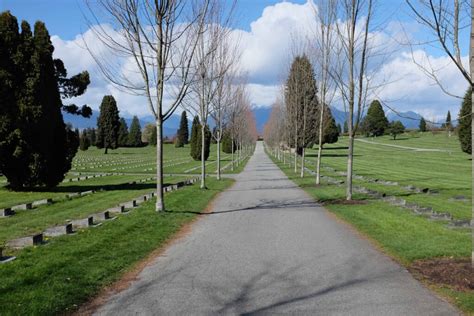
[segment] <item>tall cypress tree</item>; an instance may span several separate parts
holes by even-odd
[[[197,161],[201,160],[201,150],[202,146],[201,131],[201,125],[198,116],[196,116],[193,121],[191,133],[191,142],[190,140],[191,147],[191,151],[190,153],[192,158]],[[207,126],[205,129],[205,141],[204,156],[204,160],[207,160],[209,156],[210,150],[211,136],[212,138],[211,132]]]
[[[297,146],[298,152],[301,152],[302,148],[311,147],[317,140],[319,104],[317,97],[317,87],[313,68],[309,59],[305,56],[297,56],[292,63],[287,81],[287,90],[285,94],[285,103],[287,111],[290,117],[288,121],[288,137],[290,146],[295,148],[295,141]]]
[[[462,151],[469,154],[472,154],[471,133],[471,126],[472,110],[471,95],[472,91],[470,87],[464,97],[459,115],[459,126],[458,135],[460,142]]]
[[[129,142],[129,136],[128,127],[126,122],[124,118],[120,118],[120,126],[118,132],[118,145],[119,147],[123,147],[128,146]]]
[[[182,147],[186,144],[188,144],[189,135],[188,124],[187,115],[186,111],[183,111],[182,113],[180,122],[180,126],[177,132],[177,138],[175,143],[176,147]]]
[[[129,136],[129,140],[128,142],[129,146],[134,147],[138,147],[142,146],[142,135],[141,128],[139,120],[137,116],[134,116],[130,127]]]
[[[88,134],[86,130],[85,130],[81,133],[79,141],[79,146],[80,150],[85,151],[90,147],[90,140]]]
[[[49,34],[43,22],[36,22],[33,35],[28,22],[22,22],[19,35],[17,21],[9,12],[5,12],[0,15],[0,42],[1,50],[0,75],[2,82],[0,92],[0,104],[2,104],[0,130],[1,137],[0,146],[0,168],[7,177],[11,188],[18,189],[39,185],[54,186],[61,182],[70,167],[78,146],[78,138],[64,123],[61,111],[64,107],[61,97],[67,98],[73,96],[63,89],[67,85],[76,96],[84,93],[89,81],[73,82],[66,78],[67,73],[61,61],[52,59],[54,48],[51,43]],[[80,84],[81,89],[77,89]]]
[[[423,117],[420,119],[419,128],[420,132],[426,132],[427,130],[427,125],[425,119]]]
[[[120,127],[119,117],[119,113],[116,102],[113,96],[107,95],[103,97],[102,102],[100,106],[100,112],[97,124],[98,125],[96,146],[99,148],[105,148],[105,153],[106,155],[109,149],[116,149],[118,146],[118,131]]]
[[[156,125],[153,125],[153,127],[150,135],[149,142],[150,145],[157,146],[157,130]]]
[[[451,130],[452,128],[452,124],[450,111],[448,110],[446,119],[445,126],[447,130]]]
[[[385,115],[385,113],[382,106],[378,100],[374,100],[370,105],[363,123],[365,130],[369,136],[382,136],[388,128],[389,124],[388,120]]]

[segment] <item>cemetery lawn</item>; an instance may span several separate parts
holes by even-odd
[[[16,253],[17,259],[7,264],[0,265],[0,315],[38,314],[47,315],[69,313],[99,293],[101,289],[117,280],[154,250],[165,244],[184,224],[189,223],[199,215],[216,195],[231,185],[234,180],[226,179],[219,181],[208,177],[207,182],[208,190],[200,190],[198,185],[187,186],[176,191],[165,194],[167,212],[155,213],[155,199],[148,201],[125,215],[120,215],[114,220],[104,222],[101,226],[78,231],[76,235],[69,235],[51,239],[44,245],[26,248]]]
[[[439,148],[451,152],[422,152],[360,142],[355,142],[354,174],[390,181],[397,181],[400,185],[388,186],[355,179],[354,184],[393,195],[401,196],[408,201],[431,207],[435,210],[448,212],[456,219],[471,219],[471,170],[469,156],[460,152],[456,136],[448,137],[444,134],[434,135],[426,133],[422,135],[403,135],[400,141],[393,142],[386,136],[369,141],[421,148]],[[412,271],[411,267],[417,262],[440,260],[447,258],[452,261],[463,260],[470,263],[471,247],[471,233],[469,228],[448,228],[446,221],[433,221],[414,213],[410,210],[392,205],[382,200],[372,199],[366,195],[354,193],[354,203],[345,203],[345,185],[339,186],[322,181],[321,186],[315,187],[315,177],[307,172],[302,180],[291,167],[272,158],[287,176],[339,218],[353,226],[381,249]],[[431,281],[427,284],[467,313],[474,313],[474,291]],[[329,150],[323,151],[322,165],[329,166],[339,171],[345,171],[347,138],[335,144],[326,145]],[[439,194],[409,193],[403,188],[406,184],[438,190]],[[345,176],[323,168],[321,174],[345,181]],[[314,149],[309,151],[309,160],[308,167],[313,171],[316,159]],[[455,200],[454,196],[463,196],[463,200]]]

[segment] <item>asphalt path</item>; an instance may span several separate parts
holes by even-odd
[[[194,315],[239,314],[377,315],[454,315],[458,312],[449,304],[438,298],[418,282],[402,267],[376,249],[366,240],[345,224],[337,220],[286,177],[265,153],[262,144],[258,143],[254,154],[249,161],[244,171],[237,176],[235,185],[218,197],[213,204],[213,214],[204,215],[193,225],[190,233],[175,243],[143,270],[127,289],[110,297],[96,313],[102,315]]]

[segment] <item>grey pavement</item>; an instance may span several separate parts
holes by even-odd
[[[458,313],[452,306],[436,297],[419,283],[403,268],[374,248],[371,244],[345,225],[339,222],[285,176],[283,172],[265,154],[262,144],[258,143],[255,153],[248,163],[244,171],[237,176],[235,185],[218,197],[213,205],[213,213],[202,217],[193,225],[192,232],[167,249],[164,253],[142,271],[129,288],[111,297],[96,313],[102,315],[203,315],[226,314],[367,315],[452,315]]]

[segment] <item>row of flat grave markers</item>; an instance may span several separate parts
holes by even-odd
[[[96,227],[101,225],[103,221],[115,219],[117,217],[111,217],[111,214],[119,214],[126,213],[126,211],[134,208],[147,201],[152,199],[155,195],[157,191],[154,191],[127,202],[121,203],[117,206],[81,219],[72,220],[65,224],[47,228],[41,233],[15,239],[11,240],[6,243],[6,247],[13,249],[21,249],[30,246],[39,245],[45,242],[45,237],[55,237],[72,234],[78,229],[82,229],[92,227]],[[201,178],[197,177],[179,182],[175,184],[164,187],[166,193],[167,192],[177,190],[181,187],[192,184],[198,181]],[[11,261],[15,259],[14,257],[2,257],[2,248],[0,248],[0,263],[3,263]]]

